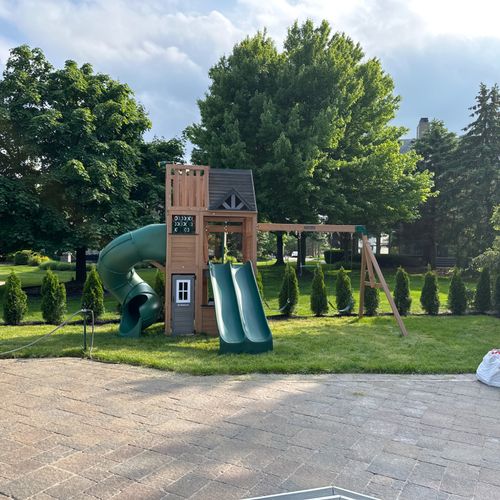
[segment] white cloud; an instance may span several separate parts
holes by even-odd
[[[460,1],[438,0],[244,0],[218,2],[203,0],[0,0],[0,27],[5,27],[0,38],[0,67],[6,58],[8,48],[23,43],[41,47],[51,62],[59,66],[67,59],[92,63],[96,69],[128,83],[148,109],[154,125],[154,133],[168,137],[179,134],[185,126],[198,118],[196,99],[202,97],[208,86],[208,69],[225,53],[229,53],[236,42],[264,27],[279,44],[284,40],[287,28],[297,19],[301,21],[310,18],[317,23],[326,18],[336,31],[344,31],[363,46],[368,56],[379,56],[392,72],[397,82],[414,80],[416,86],[420,75],[412,67],[412,55],[419,54],[419,72],[425,71],[426,58],[432,62],[437,46],[446,45],[448,61],[453,61],[453,40],[459,41],[457,58],[462,55],[465,42],[470,49],[466,57],[481,61],[485,52],[485,36],[500,40],[497,22],[500,17],[500,2],[493,0]],[[500,72],[498,58],[490,57],[487,79]],[[415,89],[407,86],[398,89],[407,100]],[[467,95],[467,106],[472,99]]]

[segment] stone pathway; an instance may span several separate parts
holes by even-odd
[[[75,359],[52,359],[44,360],[0,360],[0,497],[49,499],[60,498],[178,499],[182,498],[229,499],[324,486],[331,484],[386,499],[500,499],[500,391],[478,383],[472,375],[448,376],[336,375],[312,376],[289,376],[269,375],[194,377],[120,365],[110,365]]]

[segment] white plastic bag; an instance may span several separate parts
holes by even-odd
[[[487,353],[484,357],[482,362],[478,367],[476,373],[477,378],[482,382],[488,385],[496,387],[500,387],[500,349],[493,349]]]

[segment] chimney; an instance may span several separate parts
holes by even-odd
[[[421,139],[429,129],[429,120],[427,117],[423,117],[422,119],[421,117],[417,128],[417,139]]]

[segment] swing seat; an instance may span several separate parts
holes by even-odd
[[[353,298],[351,298],[348,305],[345,308],[338,310],[338,313],[342,315],[343,314],[350,314],[354,308],[354,302]]]

